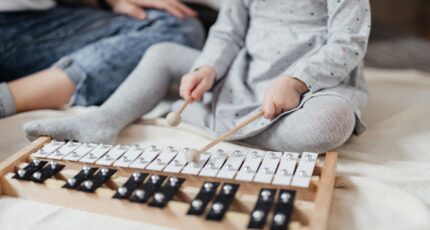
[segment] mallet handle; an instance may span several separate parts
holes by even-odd
[[[178,111],[177,112],[177,113],[179,116],[192,101],[191,99],[187,100],[186,101],[186,102],[182,104],[182,105]]]
[[[200,153],[203,153],[207,151],[214,146],[228,137],[241,129],[246,126],[250,123],[261,117],[264,113],[264,111],[261,111],[257,113],[248,118],[238,125],[225,133],[221,135],[207,145],[201,149],[200,148]]]

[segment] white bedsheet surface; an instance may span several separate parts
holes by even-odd
[[[371,99],[363,120],[368,124],[368,130],[361,137],[353,137],[343,146],[337,149],[340,155],[334,196],[332,205],[329,229],[430,229],[430,75],[413,71],[395,71],[366,69],[366,77],[369,83]],[[110,217],[26,200],[0,196],[0,229],[75,229],[79,228],[90,229],[156,229],[160,227],[139,222]],[[175,129],[159,126],[138,123],[130,126],[122,132],[118,142],[126,144],[135,143],[180,146],[203,146],[209,139],[200,133],[185,131],[190,127]],[[28,144],[20,128],[24,122],[35,119],[60,116],[86,111],[78,108],[67,111],[41,111],[26,113],[0,120],[0,161]],[[230,143],[223,143],[220,147],[226,149],[233,149],[238,147]]]

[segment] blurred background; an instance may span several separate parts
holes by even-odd
[[[413,69],[430,72],[430,0],[370,0],[372,13],[372,31],[367,55],[365,59],[366,66],[379,68],[400,69]],[[200,15],[202,21],[208,26],[212,24],[216,18],[216,12],[202,8]],[[216,7],[220,4],[220,0],[186,0],[193,2],[205,2]]]
[[[373,27],[368,52],[366,59],[366,65],[370,67],[406,69],[415,69],[423,71],[430,72],[430,0],[371,0],[372,15],[373,15],[372,21]]]

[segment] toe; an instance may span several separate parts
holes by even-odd
[[[32,140],[40,136],[41,136],[40,132],[40,126],[38,122],[31,122],[24,124],[23,129],[29,139]]]

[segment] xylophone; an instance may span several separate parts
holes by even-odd
[[[171,147],[160,149],[155,146],[87,144],[70,141],[66,142],[52,140],[48,137],[41,137],[0,165],[0,194],[34,200],[77,209],[181,229],[270,229],[326,229],[334,185],[337,154],[332,152],[319,156],[315,153],[266,152],[258,150],[225,152],[219,149],[213,152],[203,153],[198,162],[188,163],[185,158],[186,148],[178,149]]]

